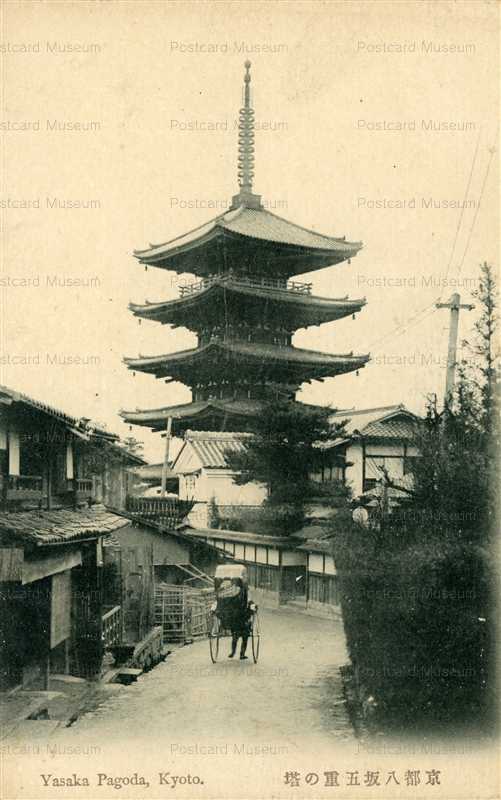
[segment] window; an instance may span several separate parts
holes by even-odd
[[[321,466],[319,471],[314,473],[310,476],[313,481],[322,483],[336,481],[344,481],[344,471],[342,465],[331,465],[327,464]]]
[[[185,488],[185,492],[188,498],[193,497],[196,489],[197,476],[193,474],[184,476]]]
[[[383,472],[381,468],[385,470],[392,479],[397,479],[403,475],[403,467],[404,461],[403,456],[383,455],[368,455],[365,459],[365,475],[366,479],[373,479],[377,481],[383,479]]]

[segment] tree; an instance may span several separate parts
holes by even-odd
[[[485,262],[481,266],[481,277],[478,289],[471,294],[479,301],[481,312],[475,323],[475,341],[470,345],[466,340],[465,344],[473,358],[477,357],[481,360],[470,366],[470,379],[480,395],[480,406],[483,426],[488,434],[491,430],[491,424],[493,420],[496,400],[497,368],[499,353],[495,346],[495,337],[498,319],[497,311],[498,305],[497,285],[493,273],[492,266]]]
[[[235,482],[240,485],[252,482],[264,484],[268,487],[268,498],[264,505],[263,514],[269,513],[277,522],[277,528],[285,532],[302,524],[305,502],[317,493],[309,476],[318,468],[322,456],[321,444],[343,435],[345,423],[330,424],[329,419],[332,413],[332,409],[315,407],[293,402],[284,401],[267,405],[257,420],[254,436],[243,442],[243,452],[228,454],[227,459],[230,468],[236,472]]]
[[[429,522],[428,528],[434,535],[454,530],[456,537],[481,540],[487,536],[495,513],[496,503],[495,465],[499,446],[499,428],[496,410],[498,394],[497,373],[498,354],[495,348],[495,339],[497,320],[497,290],[491,267],[485,262],[481,267],[480,287],[472,294],[479,302],[479,313],[475,322],[472,342],[464,341],[465,357],[458,367],[458,378],[453,397],[440,412],[437,407],[436,395],[429,398],[424,424],[417,428],[420,457],[415,463],[413,490],[406,490],[411,502],[404,511],[394,517],[394,528],[398,529],[404,516]]]
[[[472,293],[480,305],[480,313],[474,325],[474,342],[463,341],[468,356],[460,366],[460,380],[458,388],[457,407],[470,410],[470,428],[477,436],[479,448],[486,463],[486,476],[489,488],[490,505],[494,505],[497,492],[496,466],[499,453],[500,438],[499,419],[499,347],[496,335],[498,322],[498,291],[491,264],[484,262],[481,266],[481,277],[478,289]]]
[[[339,542],[336,561],[349,603],[343,600],[350,654],[360,670],[374,669],[370,690],[393,719],[416,719],[419,713],[443,721],[457,719],[490,722],[495,710],[496,672],[493,656],[497,617],[493,599],[497,503],[496,460],[499,445],[497,361],[495,346],[497,295],[490,265],[482,264],[480,285],[475,295],[479,307],[471,343],[466,343],[465,357],[458,370],[458,380],[452,400],[440,411],[434,398],[430,398],[425,419],[418,429],[419,458],[415,461],[413,490],[406,504],[389,516],[383,534],[375,544],[363,534],[359,543],[353,534]],[[395,671],[385,676],[385,663],[379,654],[385,654]],[[427,677],[425,668],[432,663],[436,669],[435,677]],[[398,674],[419,676],[412,682],[397,678]],[[364,625],[371,613],[371,631]]]
[[[496,464],[499,451],[498,380],[498,364],[499,354],[496,350],[497,304],[497,289],[491,266],[485,263],[481,265],[481,276],[479,287],[473,294],[479,306],[472,342],[464,341],[465,357],[459,365],[457,383],[452,401],[439,413],[434,402],[430,402],[420,441],[420,453],[415,474],[414,507],[427,508],[435,514],[435,529],[450,529],[467,540],[487,541],[495,517],[497,492],[496,477]]]

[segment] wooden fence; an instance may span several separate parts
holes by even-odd
[[[337,606],[340,604],[338,583],[336,575],[322,575],[313,573],[309,573],[308,580],[308,601]]]

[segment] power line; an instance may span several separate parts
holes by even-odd
[[[443,291],[439,298],[426,306],[408,319],[406,323],[399,323],[396,327],[369,346],[369,350],[381,343],[391,336],[398,337],[419,321],[422,321],[432,314],[436,309],[419,319],[424,313],[442,299]],[[445,279],[447,278],[453,258],[459,234],[464,216],[464,211],[472,180],[474,169],[476,162],[481,134],[480,128],[478,136],[466,187],[462,206],[456,229],[449,260],[447,265]],[[478,214],[495,148],[491,148],[490,156],[483,182],[480,196],[469,232],[467,241],[460,264],[458,274],[460,274],[469,246]]]
[[[433,308],[428,311],[428,313],[407,323],[401,330],[393,334],[392,338],[396,339],[397,338],[408,331],[412,327],[424,321],[434,314],[437,308]]]
[[[486,184],[494,154],[496,151],[496,147],[494,146],[489,150],[490,154],[480,193],[479,201],[478,201],[470,228],[467,241],[459,267],[458,271],[458,275],[460,274],[462,269],[467,252],[468,251],[472,235],[476,222]]]
[[[388,338],[393,335],[397,336],[406,331],[410,327],[420,320],[417,319],[432,307],[434,307],[436,301],[434,300],[421,309],[412,316],[404,323],[400,323],[382,337],[369,345],[369,350],[376,346]]]
[[[481,134],[481,127],[477,137],[476,145],[473,157],[469,175],[465,191],[464,199],[458,221],[448,264],[446,269],[445,280],[446,280],[451,266],[458,238],[459,233],[463,219],[466,202],[468,196],[478,151]],[[438,298],[441,299],[442,295]]]

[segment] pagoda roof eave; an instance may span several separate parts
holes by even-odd
[[[212,414],[223,416],[229,415],[238,419],[254,417],[259,414],[262,408],[262,401],[256,400],[226,400],[206,400],[149,410],[120,411],[120,415],[127,423],[145,426],[159,431],[165,426],[166,420],[170,417],[175,421],[192,421],[197,419],[201,420]]]
[[[285,361],[304,362],[323,364],[334,364],[342,361],[365,362],[370,358],[370,354],[353,355],[353,353],[343,354],[333,354],[293,347],[265,344],[252,342],[248,343],[234,341],[230,342],[215,339],[208,343],[197,347],[171,353],[154,356],[124,357],[124,361],[130,369],[137,369],[172,362],[182,362],[198,356],[206,357],[211,351],[218,350],[235,353],[240,355],[275,361]]]
[[[146,427],[158,432],[164,429],[168,418],[172,418],[174,429],[201,424],[211,415],[225,419],[227,426],[238,430],[238,425],[244,424],[244,420],[255,419],[262,411],[266,401],[255,399],[229,399],[219,400],[211,399],[155,409],[145,410],[137,409],[133,411],[122,410],[118,413],[126,423]],[[320,407],[297,401],[293,401],[305,409],[316,409]]]
[[[363,368],[369,360],[369,355],[355,355],[351,353],[344,355],[321,353],[292,347],[257,343],[229,342],[216,339],[196,348],[165,355],[123,359],[129,369],[155,375],[158,378],[170,378],[191,385],[203,365],[206,372],[219,364],[222,355],[226,368],[234,370],[236,365],[241,369],[257,370],[262,377],[271,369],[280,371],[280,381],[286,379],[300,383],[331,377]]]
[[[145,258],[152,257],[156,254],[158,254],[165,250],[173,251],[179,250],[188,244],[195,242],[200,243],[205,240],[206,236],[216,231],[217,224],[220,219],[225,216],[220,214],[207,222],[200,225],[161,244],[154,244],[150,243],[148,248],[142,249],[135,249],[132,254],[141,261]]]
[[[226,237],[255,249],[272,245],[277,251],[282,250],[290,257],[295,255],[302,261],[295,274],[305,271],[304,259],[313,259],[317,261],[311,268],[318,268],[335,264],[355,256],[362,246],[362,242],[349,242],[344,238],[327,236],[295,224],[264,209],[257,210],[242,206],[235,210],[219,216],[185,234],[159,245],[153,245],[146,249],[134,251],[134,255],[142,264],[198,274],[205,270],[201,267],[197,268],[197,259],[192,257],[198,252],[203,252],[215,239]]]
[[[130,303],[129,308],[136,317],[168,323],[177,314],[188,313],[196,307],[202,306],[212,300],[216,295],[230,292],[236,296],[240,295],[245,298],[265,299],[267,303],[285,306],[292,309],[297,309],[298,313],[311,317],[317,316],[323,322],[338,319],[359,312],[366,303],[366,298],[353,299],[343,298],[329,298],[291,291],[286,289],[280,290],[242,284],[224,278],[220,280],[215,279],[212,284],[197,291],[171,300],[156,302],[147,301],[143,304]],[[177,322],[173,324],[183,324]]]

